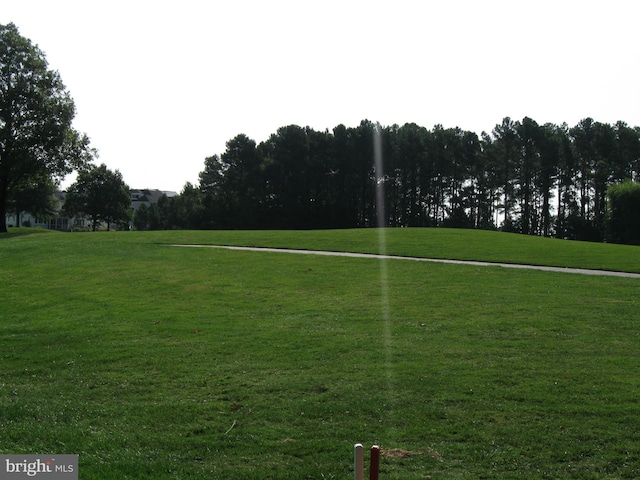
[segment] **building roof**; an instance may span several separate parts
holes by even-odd
[[[132,202],[149,203],[156,204],[164,194],[168,197],[173,197],[179,195],[175,192],[171,191],[163,191],[156,189],[131,189],[130,191]]]

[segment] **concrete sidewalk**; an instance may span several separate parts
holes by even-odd
[[[312,255],[376,259],[399,260],[466,265],[489,267],[497,267],[534,270],[563,273],[588,275],[622,277],[640,279],[640,273],[634,273],[586,269],[543,266],[473,261],[438,259],[374,254],[343,252],[303,250],[280,248],[256,247],[226,246],[220,245],[170,245],[176,247],[213,248],[241,251],[247,251],[281,253]]]

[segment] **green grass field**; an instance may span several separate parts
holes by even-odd
[[[135,232],[68,234],[18,228],[0,237],[0,453],[79,453],[81,479],[353,479],[353,444],[382,446],[381,479],[611,479],[640,477],[640,335],[638,307],[640,280],[485,267],[259,252],[174,248],[172,243],[245,245],[367,252],[380,252],[378,230],[255,232]],[[640,247],[570,242],[492,232],[437,229],[396,229],[383,232],[388,254],[565,266],[640,272]]]

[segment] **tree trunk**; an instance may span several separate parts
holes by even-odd
[[[542,220],[542,234],[545,238],[549,236],[550,228],[550,188],[545,188],[543,195]]]
[[[6,233],[7,231],[6,216],[6,212],[8,196],[8,191],[7,184],[4,180],[0,179],[0,233]]]

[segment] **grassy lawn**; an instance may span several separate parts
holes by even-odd
[[[5,453],[79,453],[81,479],[351,479],[353,443],[382,446],[381,479],[567,479],[640,478],[640,375],[640,335],[638,311],[640,280],[456,265],[169,247],[170,243],[250,245],[369,252],[379,251],[377,230],[282,232],[138,232],[67,234],[19,229],[0,237],[0,452]],[[386,252],[391,254],[596,268],[640,272],[640,248],[553,240],[490,232],[429,229],[386,230]]]
[[[466,260],[609,270],[640,273],[640,248],[633,246],[571,241],[479,230],[406,228],[384,230],[383,240],[386,244],[384,250],[391,255]],[[336,251],[348,251],[366,253],[381,253],[381,236],[378,229],[352,229],[348,230],[273,231],[219,231],[129,232],[130,238],[141,242],[215,244],[250,246],[261,246]]]

